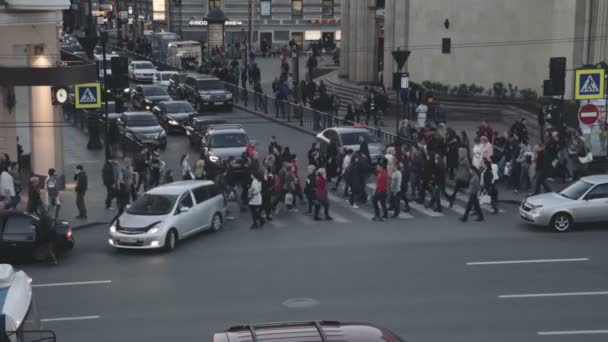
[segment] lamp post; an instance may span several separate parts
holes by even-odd
[[[105,137],[104,141],[105,149],[105,155],[107,161],[111,158],[110,147],[109,126],[110,122],[109,118],[108,97],[108,92],[109,88],[106,67],[107,63],[106,58],[106,47],[108,38],[108,34],[106,31],[102,31],[101,34],[102,60],[102,64],[104,81],[103,88],[104,109],[105,123],[106,121],[105,130]]]

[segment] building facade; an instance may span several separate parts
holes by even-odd
[[[397,70],[390,52],[399,48],[412,51],[406,67],[412,80],[420,82],[427,80],[454,86],[461,84],[476,84],[489,90],[494,82],[510,83],[520,89],[529,88],[542,95],[542,81],[549,78],[549,58],[554,57],[567,57],[566,96],[571,97],[573,93],[573,69],[586,64],[595,64],[608,59],[608,2],[603,0],[502,0],[490,1],[456,0],[448,2],[440,0],[343,0],[343,12],[342,75],[356,82],[377,82],[381,79],[388,88],[392,83],[392,73]],[[358,68],[362,63],[370,64],[374,67]]]
[[[168,29],[174,32],[181,32],[182,39],[207,41],[207,30],[205,18],[212,8],[221,8],[228,19],[225,28],[225,41],[228,49],[244,40],[243,35],[255,45],[264,40],[276,47],[286,44],[292,39],[305,48],[311,42],[322,39],[327,42],[335,43],[341,40],[341,33],[340,29],[342,12],[341,0],[181,0],[181,6],[172,5],[168,10],[169,16]],[[253,29],[250,33],[249,20],[253,14]]]
[[[22,146],[24,154],[30,154],[31,169],[34,174],[45,175],[50,167],[55,168],[60,176],[63,172],[63,132],[62,128],[63,114],[61,107],[52,105],[51,86],[40,85],[36,86],[13,86],[21,81],[8,76],[8,68],[31,68],[30,73],[36,73],[37,68],[52,68],[59,63],[59,36],[62,26],[62,11],[70,7],[70,0],[7,0],[0,2],[0,67],[4,70],[0,86],[0,153],[7,153],[12,160],[17,160],[17,142]],[[23,73],[22,78],[33,77]]]

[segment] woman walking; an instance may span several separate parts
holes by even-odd
[[[185,153],[186,154],[183,154],[180,160],[180,162],[182,173],[182,179],[185,180],[190,180],[194,179],[191,166],[189,154]]]
[[[456,173],[455,177],[456,181],[453,194],[449,198],[449,208],[452,208],[457,194],[459,190],[468,187],[468,181],[470,178],[470,165],[467,148],[460,147],[458,151],[458,165],[456,169]]]
[[[253,222],[250,229],[255,229],[262,228],[265,222],[260,215],[260,211],[262,203],[262,196],[261,192],[262,188],[261,177],[257,173],[252,175],[252,182],[249,191],[248,195],[249,201],[249,205],[252,217]]]
[[[320,212],[320,207],[323,206],[324,210],[325,220],[332,220],[332,218],[329,214],[329,210],[328,191],[326,174],[325,169],[321,168],[317,172],[315,193],[316,201],[314,216],[314,220],[321,220],[319,216]]]

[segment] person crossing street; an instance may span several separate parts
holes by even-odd
[[[376,168],[377,172],[376,177],[376,183],[375,192],[372,199],[374,208],[374,214],[373,221],[384,221],[388,218],[388,214],[386,204],[388,188],[388,175],[385,164],[384,162],[378,164]],[[382,208],[382,218],[380,215],[380,205]]]
[[[472,209],[474,209],[478,217],[477,217],[476,221],[483,221],[484,217],[480,207],[478,196],[481,188],[479,174],[478,170],[474,167],[470,167],[470,176],[468,192],[468,200],[465,211],[464,215],[459,219],[463,222],[466,222],[469,214]]]

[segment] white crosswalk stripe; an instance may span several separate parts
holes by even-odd
[[[441,213],[433,211],[432,209],[427,208],[424,206],[412,200],[409,204],[410,208],[420,212],[428,216],[435,217],[441,217],[445,215]]]
[[[453,205],[450,209],[449,207],[449,203],[450,204],[448,200],[443,199],[441,200],[442,206],[443,206],[449,210],[451,210],[459,214],[464,215],[465,209],[465,208],[455,203]]]
[[[457,199],[465,203],[465,205],[468,201],[468,196],[463,193],[459,192],[456,195],[456,199]],[[485,205],[480,205],[481,209],[488,212],[493,212],[493,209]],[[453,189],[446,187],[446,192],[450,193],[453,192]],[[503,213],[505,212],[504,210],[499,208],[499,213]]]

